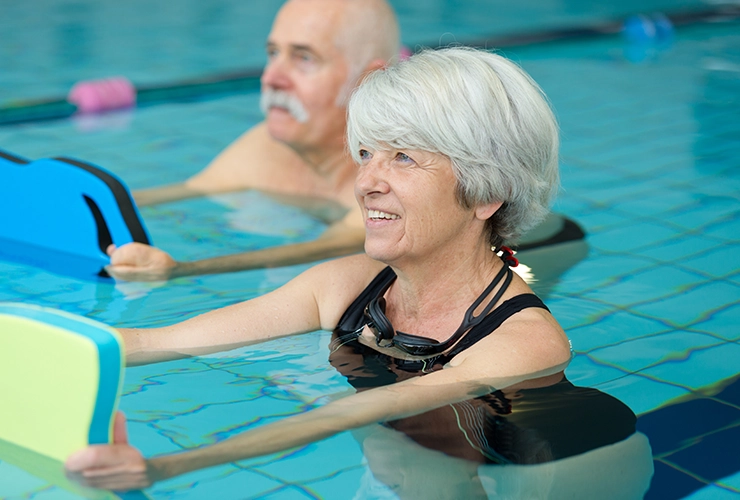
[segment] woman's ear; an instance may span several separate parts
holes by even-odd
[[[475,212],[476,218],[480,220],[486,220],[493,216],[500,208],[503,204],[503,202],[495,202],[493,203],[483,204],[476,207]]]

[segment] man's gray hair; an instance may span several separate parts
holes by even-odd
[[[469,208],[492,202],[503,202],[503,206],[487,222],[490,243],[497,247],[506,242],[514,243],[521,234],[541,221],[549,211],[549,205],[558,188],[558,126],[546,96],[535,82],[515,63],[491,52],[460,47],[437,50],[425,50],[398,64],[370,74],[353,94],[348,107],[348,148],[357,163],[360,145],[376,150],[390,149],[419,150],[443,154],[450,159],[457,181],[457,197],[462,206]]]
[[[348,70],[348,77],[337,98],[337,105],[346,105],[351,92],[357,85],[364,71],[369,63],[376,59],[382,60],[387,64],[392,64],[398,60],[400,49],[400,33],[397,19],[393,10],[386,0],[344,0],[343,20],[336,33],[335,42],[347,58]]]

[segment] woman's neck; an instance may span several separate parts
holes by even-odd
[[[404,266],[400,268],[394,268],[398,277],[386,294],[387,308],[386,313],[396,329],[402,331],[444,340],[452,334],[459,325],[467,310],[486,288],[504,265],[500,258],[488,248],[483,248],[476,251],[443,260],[430,259],[418,266]]]

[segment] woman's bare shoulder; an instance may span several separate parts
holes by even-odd
[[[364,253],[332,260],[316,265],[306,271],[298,278],[304,286],[310,287],[315,297],[320,313],[322,328],[330,330],[335,327],[344,311],[378,274],[386,265],[369,258]]]
[[[571,357],[570,343],[563,329],[547,310],[539,308],[529,308],[516,313],[504,322],[501,326],[474,345],[454,358],[449,365],[458,366],[464,364],[477,367],[487,372],[489,376],[498,376],[521,375],[529,373],[537,373],[552,367],[567,364]]]

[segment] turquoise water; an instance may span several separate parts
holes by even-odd
[[[532,74],[552,100],[562,127],[562,192],[554,208],[579,222],[587,231],[588,254],[555,279],[534,284],[571,337],[576,356],[566,373],[574,383],[599,389],[625,402],[638,416],[638,428],[648,436],[654,453],[655,475],[647,498],[740,498],[740,382],[740,243],[740,159],[740,24],[716,21],[682,28],[665,44],[634,46],[615,36],[503,50]],[[317,333],[207,357],[128,369],[121,406],[130,419],[130,440],[148,456],[216,441],[242,430],[325,403],[325,395],[348,390],[346,382],[327,362],[328,333]],[[176,42],[203,29],[203,39],[226,44],[239,30],[193,21],[210,18],[193,6],[164,15],[169,21],[149,42],[144,33],[149,19],[121,17],[120,36],[130,36],[133,44],[107,65],[100,64],[112,33],[89,21],[111,19],[112,2],[95,5],[59,1],[48,6],[64,12],[55,24],[18,15],[38,37],[19,33],[2,49],[11,71],[0,76],[3,98],[31,98],[63,94],[72,76],[116,72],[162,82],[259,62],[260,51],[246,50],[246,59],[239,59],[245,41],[217,54],[179,50]],[[165,104],[86,120],[77,119],[0,128],[0,147],[29,158],[67,155],[96,163],[121,175],[132,189],[179,180],[195,172],[242,131],[259,120],[256,95],[235,95],[201,102]],[[179,279],[167,284],[120,284],[88,282],[49,273],[17,263],[0,261],[0,300],[20,300],[58,308],[121,326],[163,325],[273,290],[306,266]],[[386,492],[381,485],[368,486],[367,462],[352,435],[345,433],[291,452],[210,469],[162,482],[147,492],[153,498],[352,498],[357,491]],[[324,228],[320,222],[253,192],[181,202],[141,210],[154,242],[179,258],[190,259],[314,238]],[[584,3],[544,4],[538,16],[495,5],[500,22],[477,15],[493,8],[484,1],[453,9],[445,2],[432,2],[427,10],[395,2],[408,45],[436,40],[449,31],[458,38],[598,21],[636,9],[629,2],[618,10],[594,10]],[[47,485],[16,468],[0,462],[0,498],[71,498],[67,493]],[[237,36],[262,38],[277,3],[264,2],[253,17],[255,28]],[[256,2],[209,13],[217,20],[245,15]],[[157,42],[157,35],[169,41],[153,58],[136,55]],[[53,45],[57,53],[36,56]],[[77,69],[64,63],[67,59],[81,62]]]

